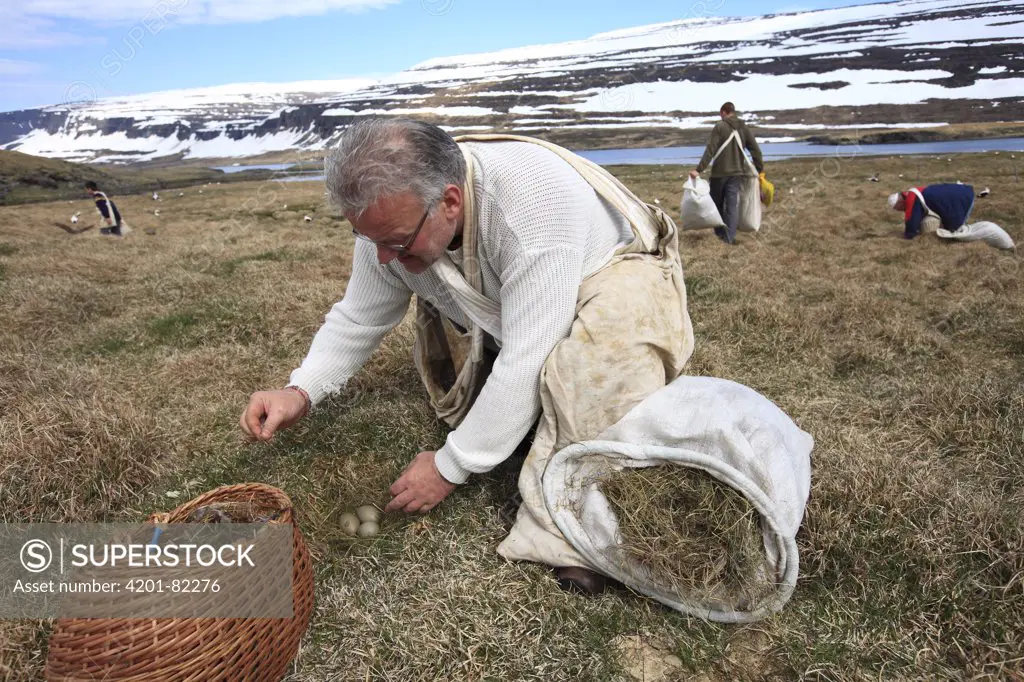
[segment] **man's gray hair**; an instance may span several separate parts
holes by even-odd
[[[358,217],[380,198],[410,191],[422,199],[424,209],[441,200],[448,184],[463,186],[466,178],[466,163],[462,153],[452,137],[437,126],[409,119],[372,118],[356,122],[344,132],[338,147],[325,158],[325,182],[329,202],[347,216]]]

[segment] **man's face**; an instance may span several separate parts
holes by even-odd
[[[385,264],[397,258],[402,266],[412,274],[421,274],[440,258],[454,234],[455,225],[445,200],[433,205],[414,240],[409,241],[424,215],[424,206],[417,196],[409,191],[391,196],[383,197],[374,203],[356,220],[349,216],[349,221],[357,232],[377,244],[377,256],[380,263]],[[387,245],[406,245],[405,252]]]
[[[900,196],[897,200],[893,207],[895,211],[903,212],[906,207],[906,202],[904,197]]]

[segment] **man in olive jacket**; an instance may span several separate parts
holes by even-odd
[[[734,245],[739,215],[739,196],[743,177],[749,175],[744,155],[743,148],[750,151],[754,165],[758,173],[763,172],[764,168],[761,151],[755,138],[744,122],[735,115],[735,108],[733,102],[726,102],[720,109],[721,121],[714,126],[709,142],[697,167],[689,173],[692,178],[697,178],[709,164],[722,145],[731,137],[734,131],[738,133],[743,146],[730,144],[711,165],[710,189],[712,198],[725,224],[726,228],[715,228],[716,235],[724,242]]]

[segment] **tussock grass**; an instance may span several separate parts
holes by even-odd
[[[0,207],[0,239],[6,276],[0,286],[0,507],[3,521],[139,520],[221,484],[256,480],[279,486],[292,497],[316,562],[318,606],[290,682],[406,679],[628,680],[618,641],[639,642],[680,661],[670,679],[1011,679],[1022,671],[1024,592],[1024,297],[1019,256],[982,245],[900,240],[899,216],[885,208],[886,194],[906,186],[961,179],[994,192],[976,205],[974,218],[999,220],[1018,242],[1024,240],[1024,208],[1011,160],[1003,154],[940,158],[801,160],[767,165],[778,192],[761,233],[728,248],[707,232],[680,236],[697,345],[687,372],[738,380],[770,398],[816,439],[810,502],[799,537],[801,575],[794,597],[781,614],[751,627],[721,626],[690,619],[624,591],[590,600],[563,594],[544,567],[508,564],[493,552],[504,533],[495,513],[515,488],[508,467],[474,479],[424,519],[388,516],[373,541],[341,538],[335,519],[345,508],[387,500],[386,489],[418,450],[439,448],[447,433],[432,416],[411,362],[411,324],[401,325],[343,392],[270,446],[246,445],[236,434],[238,417],[251,391],[285,384],[329,308],[343,295],[351,265],[352,238],[344,222],[329,218],[318,183],[235,183],[163,193],[158,205],[147,196],[118,196],[118,205],[136,232],[122,241],[67,234],[50,225],[77,210],[92,216],[88,200]],[[0,679],[40,679],[47,624],[24,621],[0,628]],[[677,212],[682,167],[625,167],[614,170],[644,198]],[[316,222],[304,224],[301,216],[316,208]]]

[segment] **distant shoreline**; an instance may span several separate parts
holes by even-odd
[[[1005,128],[995,128],[988,130],[963,130],[950,132],[931,130],[900,130],[872,133],[857,136],[837,135],[817,135],[806,137],[804,141],[817,145],[837,146],[941,142],[963,140],[978,140],[1011,138],[1024,136],[1024,126]]]

